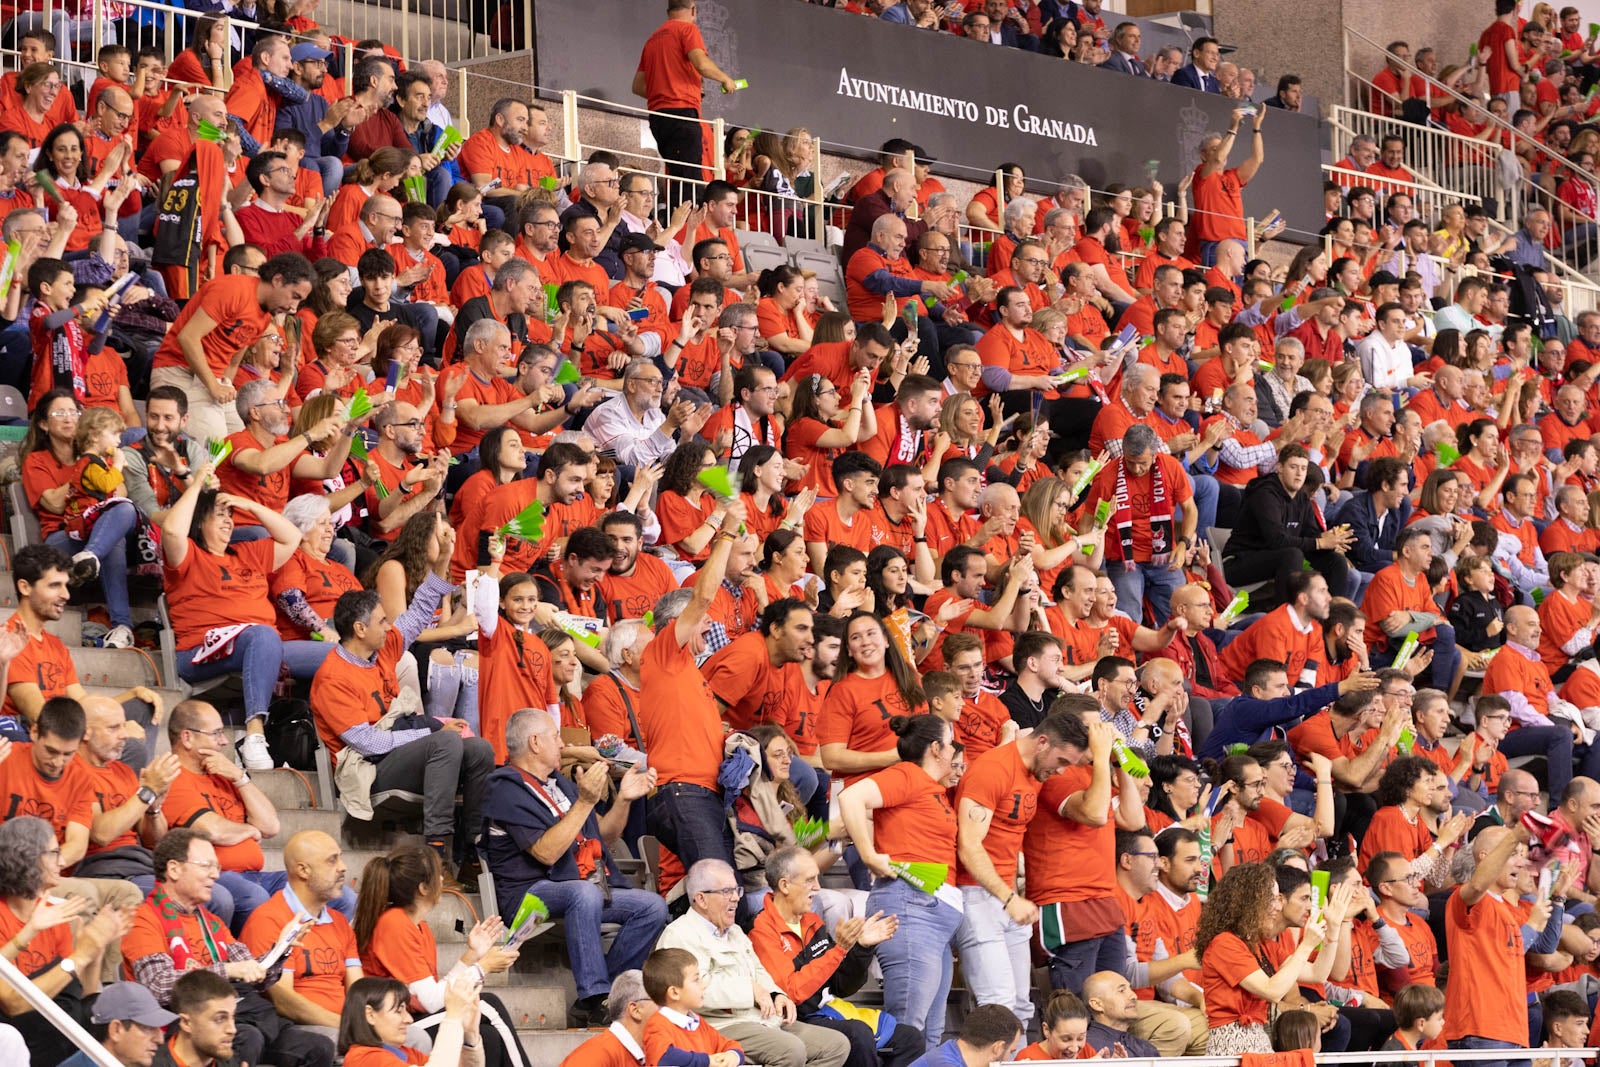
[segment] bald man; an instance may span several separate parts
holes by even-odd
[[[1450,897],[1444,909],[1448,959],[1473,961],[1470,981],[1447,983],[1444,1038],[1453,1049],[1512,1049],[1526,1047],[1529,1034],[1527,1016],[1522,1006],[1527,1003],[1522,912],[1515,906],[1517,881],[1527,865],[1528,830],[1520,826],[1486,828],[1473,843],[1474,873]],[[1527,925],[1542,931],[1551,909],[1547,900],[1536,905]],[[1510,1061],[1478,1061],[1482,1063],[1506,1063]]]
[[[147,895],[154,886],[151,850],[168,828],[160,809],[168,790],[182,769],[178,758],[170,752],[159,757],[138,773],[121,759],[128,742],[142,742],[144,731],[137,723],[130,722],[122,705],[106,695],[90,694],[81,701],[86,720],[86,731],[78,756],[90,770],[93,783],[92,822],[86,855],[74,871],[77,877],[127,879]]]
[[[1551,721],[1551,703],[1561,701],[1554,693],[1551,677],[1539,653],[1542,625],[1541,617],[1532,606],[1518,605],[1504,611],[1505,644],[1486,669],[1480,688],[1481,693],[1497,695],[1508,703],[1512,722],[1518,725],[1499,742],[1499,752],[1509,759],[1525,755],[1543,754],[1547,760],[1547,785],[1551,798],[1561,798],[1574,773],[1575,744],[1572,730],[1566,721]],[[1600,779],[1600,744],[1586,745],[1580,772],[1591,778]]]
[[[1190,735],[1190,743],[1196,751],[1211,731],[1214,721],[1213,709],[1210,700],[1193,695],[1183,668],[1174,659],[1156,658],[1146,662],[1139,672],[1140,690],[1148,700],[1168,692],[1169,717],[1172,723],[1182,722]]]
[[[1100,971],[1089,976],[1082,986],[1082,998],[1091,1013],[1087,1036],[1089,1045],[1094,1051],[1114,1055],[1109,1050],[1120,1044],[1128,1057],[1157,1057],[1161,1055],[1154,1045],[1130,1031],[1139,1020],[1139,1002],[1136,992],[1125,976],[1113,971]],[[1144,840],[1153,849],[1153,841]]]
[[[290,927],[306,929],[285,958],[281,979],[264,991],[279,1016],[295,1026],[337,1041],[340,1014],[348,986],[363,976],[354,932],[345,916],[328,906],[343,897],[348,870],[338,841],[319,831],[303,831],[292,836],[283,847],[285,887],[253,910],[240,938],[258,959],[268,952],[282,939],[292,936]]]
[[[1498,784],[1495,803],[1482,815],[1475,820],[1471,833],[1475,837],[1485,830],[1497,826],[1517,826],[1523,814],[1539,805],[1540,787],[1536,778],[1529,772],[1519,769],[1510,769],[1503,774]]]
[[[1592,862],[1592,850],[1600,841],[1600,784],[1590,777],[1578,776],[1570,781],[1560,799],[1559,806],[1549,813],[1553,823],[1572,837],[1571,849],[1578,854],[1572,862],[1578,867],[1578,874],[1568,895],[1571,900],[1593,904],[1600,889],[1600,864]]]

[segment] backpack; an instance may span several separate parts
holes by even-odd
[[[316,768],[316,754],[320,743],[311,707],[304,699],[284,698],[275,701],[269,708],[264,732],[272,759],[277,766],[286,766],[303,772],[314,772]]]

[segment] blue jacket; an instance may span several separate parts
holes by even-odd
[[[483,804],[484,819],[481,850],[495,880],[498,910],[508,924],[529,888],[538,881],[575,881],[579,878],[575,846],[552,865],[540,864],[528,849],[560,820],[533,792],[516,767],[503,766],[495,770],[487,781]],[[603,840],[596,814],[591,811],[580,832],[584,837],[601,841],[601,856],[611,885],[626,888],[631,884],[619,873]],[[577,785],[567,776],[558,774],[555,781],[570,803],[577,798]]]
[[[1356,539],[1346,554],[1350,563],[1361,571],[1374,574],[1393,563],[1397,534],[1406,524],[1412,511],[1409,499],[1403,497],[1398,507],[1387,512],[1380,533],[1377,513],[1370,492],[1358,491],[1348,495],[1329,517],[1330,525],[1348,524]]]
[[[1211,93],[1220,93],[1220,86],[1215,76],[1211,74],[1202,74],[1194,64],[1190,62],[1174,73],[1171,79],[1172,84],[1178,85],[1199,91]]]
[[[1262,700],[1243,693],[1229,703],[1218,718],[1200,751],[1202,757],[1223,759],[1229,746],[1240,743],[1248,745],[1268,738],[1272,728],[1289,726],[1329,705],[1339,696],[1338,683],[1329,683],[1303,692],[1269,700]]]

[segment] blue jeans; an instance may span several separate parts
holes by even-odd
[[[660,787],[649,803],[646,825],[650,833],[680,858],[686,871],[701,859],[718,859],[734,867],[733,842],[727,814],[720,795],[704,787],[682,782],[673,782]]]
[[[1217,525],[1217,512],[1219,493],[1219,484],[1213,476],[1201,473],[1190,473],[1193,490],[1193,500],[1197,517],[1197,537],[1204,538],[1211,527]]]
[[[341,160],[337,157],[328,156],[318,157],[305,156],[301,161],[301,168],[318,172],[322,180],[325,196],[330,197],[336,195],[342,182],[344,168]]]
[[[1509,758],[1532,755],[1544,755],[1547,760],[1547,787],[1551,798],[1558,798],[1562,796],[1573,775],[1573,741],[1571,731],[1567,725],[1560,724],[1549,726],[1524,726],[1510,732],[1499,744],[1499,752]]]
[[[797,756],[791,763],[790,781],[795,787],[802,803],[813,817],[827,819],[831,777],[825,769],[816,768]]]
[[[601,889],[587,880],[539,881],[528,889],[546,903],[552,915],[566,917],[567,948],[579,999],[607,992],[613,979],[624,971],[641,967],[664,928],[668,910],[661,896],[647,891],[613,887],[611,904],[606,903]],[[602,949],[600,923],[622,924],[608,952]]]
[[[1105,566],[1106,572],[1116,590],[1118,610],[1142,625],[1144,618],[1144,604],[1147,599],[1157,625],[1163,625],[1169,615],[1171,596],[1184,581],[1183,573],[1170,570],[1167,564],[1136,563],[1131,570],[1125,569],[1121,561],[1107,560]]]
[[[281,665],[287,665],[292,676],[298,680],[310,680],[335,646],[326,642],[308,641],[282,641],[275,628],[262,624],[250,625],[238,635],[229,654],[200,664],[192,663],[198,647],[178,651],[176,657],[179,675],[187,681],[198,682],[230,673],[241,673],[247,719],[267,715]]]
[[[1462,1050],[1499,1049],[1512,1050],[1526,1048],[1515,1043],[1473,1036],[1468,1036],[1463,1038],[1447,1041],[1448,1048]],[[1509,1058],[1505,1060],[1473,1060],[1473,1067],[1508,1067],[1513,1061]],[[1514,1062],[1526,1063],[1530,1060],[1525,1057]]]
[[[107,611],[113,625],[132,626],[127,583],[127,540],[137,526],[138,512],[130,500],[103,511],[95,521],[87,543],[75,539],[63,529],[49,535],[45,543],[66,552],[70,556],[82,551],[90,551],[100,562],[99,580],[104,593]]]
[[[877,878],[867,900],[866,915],[879,911],[899,918],[898,934],[876,947],[882,972],[884,1008],[900,1022],[921,1029],[929,1053],[942,1042],[952,973],[954,941],[963,915],[955,908],[901,880]]]
[[[1109,934],[1085,940],[1065,943],[1051,951],[1048,965],[1052,989],[1067,989],[1080,996],[1084,981],[1092,975],[1101,971],[1112,971],[1119,974],[1125,974],[1131,961],[1127,957],[1125,933],[1123,927]]]

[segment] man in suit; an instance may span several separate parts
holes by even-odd
[[[1221,89],[1215,73],[1220,61],[1220,46],[1215,38],[1205,36],[1195,40],[1191,48],[1191,61],[1173,75],[1171,83],[1200,91],[1211,93],[1220,93]]]
[[[1101,68],[1148,79],[1150,75],[1138,53],[1142,35],[1138,24],[1131,22],[1121,22],[1115,29],[1113,35],[1113,51]]]

